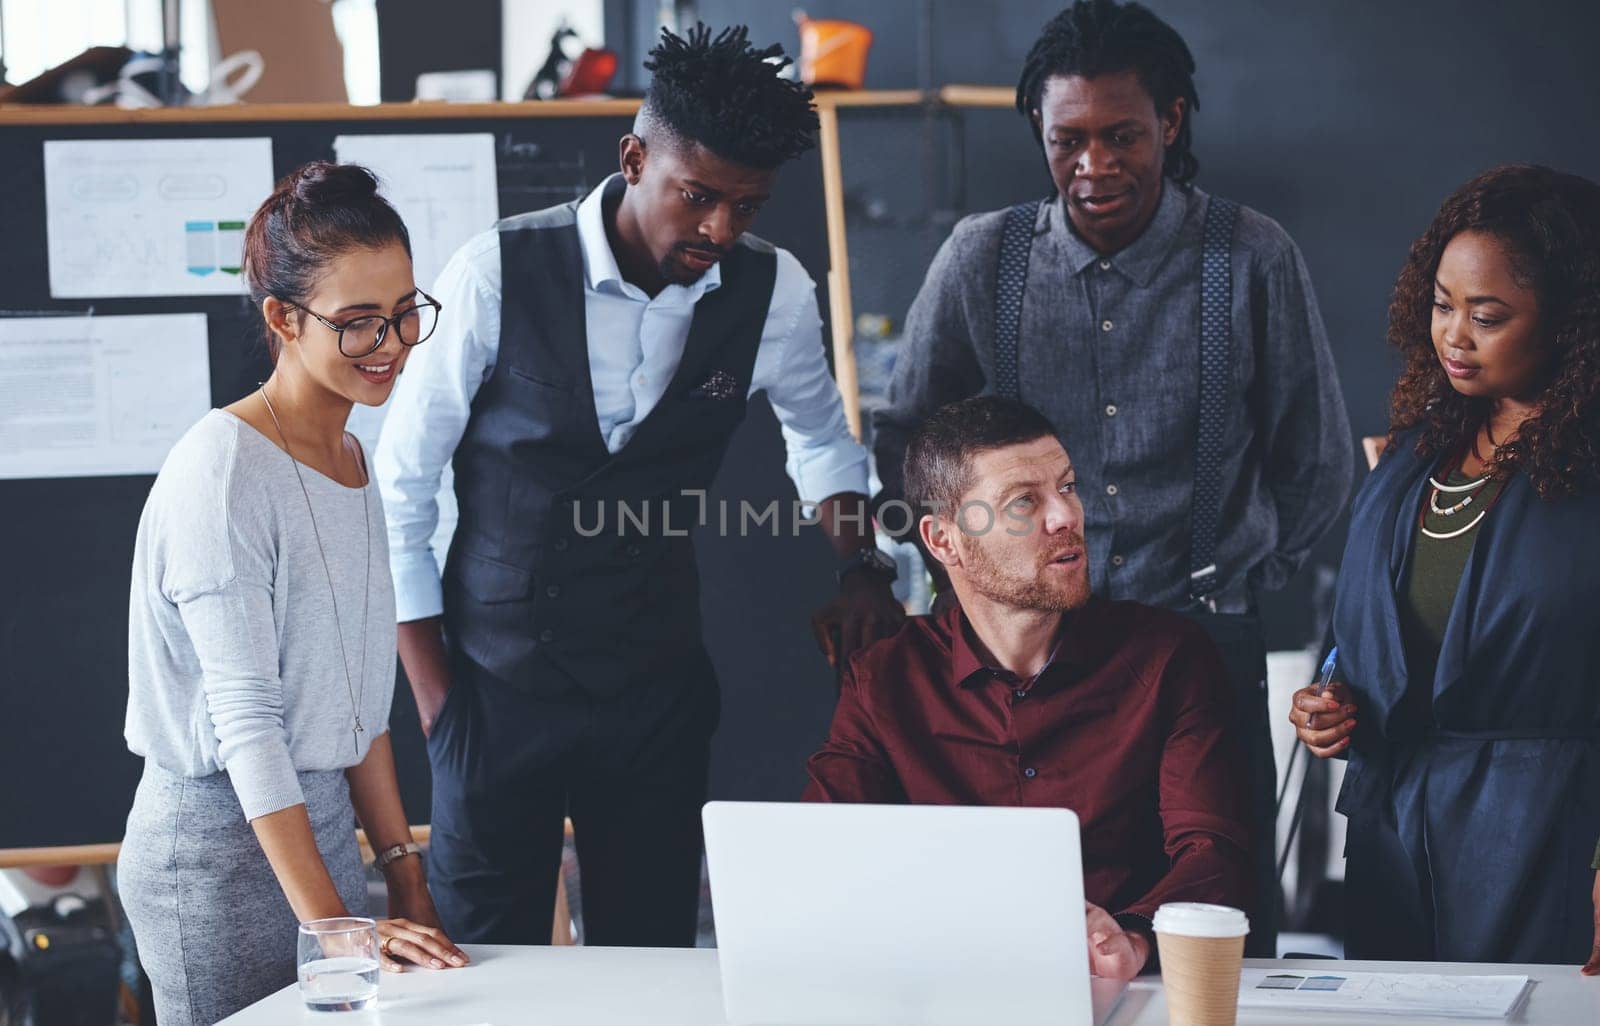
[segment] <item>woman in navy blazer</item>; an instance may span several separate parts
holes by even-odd
[[[1350,759],[1338,807],[1349,819],[1346,878],[1349,957],[1498,962],[1600,963],[1595,924],[1600,884],[1591,866],[1600,827],[1600,503],[1600,185],[1546,168],[1510,165],[1490,170],[1453,194],[1409,253],[1390,308],[1389,340],[1402,351],[1406,366],[1393,394],[1389,445],[1355,501],[1333,615],[1339,672],[1333,686],[1297,691],[1289,718],[1313,755]]]

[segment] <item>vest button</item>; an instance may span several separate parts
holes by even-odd
[[[552,584],[546,588],[546,595],[552,599],[558,598],[561,593],[560,585]]]
[[[554,543],[554,549],[558,552],[564,552],[568,550],[569,546],[569,540],[563,537],[564,538],[558,538]]]
[[[547,644],[553,641],[555,636],[553,631],[549,629],[545,629],[540,632],[539,639],[542,642]]]
[[[642,550],[638,544],[631,543],[625,547],[625,554],[631,558],[636,558],[640,555]]]

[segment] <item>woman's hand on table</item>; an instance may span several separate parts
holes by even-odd
[[[404,963],[437,969],[465,966],[469,960],[467,955],[451,942],[440,927],[417,922],[407,918],[390,918],[376,921],[380,940],[380,964],[383,969],[392,972],[402,972]]]
[[[384,970],[401,972],[405,963],[438,969],[465,966],[470,958],[449,939],[441,927],[436,909],[427,888],[420,857],[410,856],[391,862],[385,873],[389,894],[389,918],[377,922],[380,939],[380,962]]]

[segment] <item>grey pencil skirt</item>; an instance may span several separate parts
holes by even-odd
[[[226,773],[188,779],[147,762],[134,800],[117,866],[118,889],[135,938],[140,961],[152,984],[159,1026],[209,1026],[296,980],[297,920],[243,812]],[[342,770],[298,774],[318,849],[350,914],[364,916],[367,896],[347,783]]]

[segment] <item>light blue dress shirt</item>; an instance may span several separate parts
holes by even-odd
[[[442,613],[441,556],[433,551],[440,514],[441,479],[469,421],[472,399],[494,369],[500,335],[502,271],[498,232],[491,229],[473,238],[450,259],[432,292],[444,307],[434,336],[413,350],[395,390],[376,451],[375,469],[386,510],[398,622],[406,622]],[[603,181],[577,207],[577,228],[583,260],[587,345],[599,430],[612,454],[619,451],[662,397],[680,362],[697,300],[722,284],[719,264],[691,285],[669,285],[653,298],[623,279],[605,233],[602,208]],[[793,254],[778,248],[776,280],[748,391],[765,391],[781,425],[787,452],[786,469],[802,500],[815,502],[839,493],[868,491],[867,454],[849,432],[840,395],[827,367],[814,283]]]

